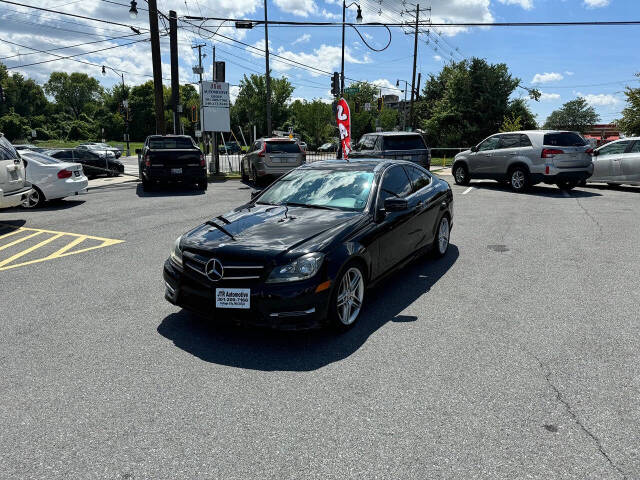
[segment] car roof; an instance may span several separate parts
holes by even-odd
[[[408,165],[417,166],[414,162],[409,161],[369,158],[359,158],[355,159],[345,160],[340,159],[324,160],[305,164],[299,168],[308,169],[324,169],[347,170],[356,169],[377,172],[382,170],[391,165]]]
[[[366,135],[373,135],[394,136],[422,136],[420,133],[416,132],[411,132],[391,131],[386,131],[382,132],[372,132],[363,134],[363,136]]]

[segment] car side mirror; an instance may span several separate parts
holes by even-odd
[[[140,154],[142,153],[142,149],[138,148],[136,150],[135,148],[135,153],[139,155]]]
[[[476,152],[478,151],[478,147],[476,146],[472,146],[470,149],[471,152]]]
[[[408,202],[406,199],[397,197],[387,197],[384,202],[384,208],[386,212],[394,212],[403,211],[408,209]]]

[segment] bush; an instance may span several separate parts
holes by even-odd
[[[66,136],[66,140],[86,140],[92,138],[91,129],[91,125],[89,125],[85,122],[78,120],[69,123],[69,129]]]
[[[19,139],[25,138],[29,138],[30,136],[31,129],[27,123],[27,119],[16,113],[13,112],[0,117],[0,132],[4,133],[4,134],[8,140],[14,142]]]

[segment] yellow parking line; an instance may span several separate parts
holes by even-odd
[[[0,268],[25,255],[63,236],[63,233],[59,233],[39,243],[16,254],[4,260],[0,261]]]
[[[13,235],[20,232],[21,230],[18,228],[16,228],[16,229],[6,234],[2,235],[0,235],[0,240]]]
[[[37,232],[31,234],[8,243],[1,246],[0,247],[0,251],[22,242],[28,239],[36,236],[42,233],[41,231],[37,231]]]
[[[86,236],[82,236],[76,238],[72,241],[66,245],[55,252],[49,255],[46,259],[56,258],[63,255],[66,252],[77,245],[82,242],[86,239]]]

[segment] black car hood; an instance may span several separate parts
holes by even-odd
[[[217,253],[267,258],[273,258],[295,249],[317,246],[326,241],[327,234],[333,234],[362,218],[362,212],[337,211],[302,207],[288,207],[268,205],[254,205],[240,208],[221,216],[210,219],[221,228],[208,224],[204,224],[187,233],[182,239],[182,248],[197,251],[216,251]]]

